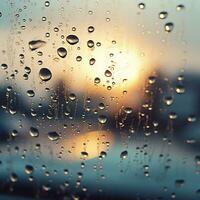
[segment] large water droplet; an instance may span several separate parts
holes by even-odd
[[[96,61],[95,58],[91,58],[89,61],[90,66],[91,65],[94,65]]]
[[[145,9],[145,4],[143,3],[139,3],[138,6],[140,9]]]
[[[162,19],[166,19],[168,15],[168,12],[164,11],[163,11],[159,13],[159,18]]]
[[[33,167],[32,165],[26,165],[25,168],[25,172],[26,174],[30,174],[33,173],[34,168]]]
[[[177,11],[181,11],[185,9],[185,6],[182,4],[178,4],[180,5],[177,5],[176,9]]]
[[[171,22],[169,22],[165,24],[165,31],[169,33],[170,32],[172,32],[174,28],[174,24]]]
[[[45,45],[47,43],[45,41],[39,40],[33,40],[29,42],[29,47],[31,51],[32,49],[32,51],[37,49]]]
[[[107,117],[104,115],[100,115],[98,118],[99,123],[104,124],[107,122]]]
[[[185,87],[182,85],[177,85],[176,88],[176,92],[179,94],[183,94],[185,91]]]
[[[75,35],[68,35],[66,38],[66,40],[69,44],[74,45],[78,43],[79,42],[79,38]]]
[[[124,150],[126,151],[121,152],[120,157],[120,158],[124,159],[128,157],[128,151]]]
[[[101,82],[100,78],[96,77],[94,80],[95,85],[96,84],[99,84]]]
[[[39,136],[39,132],[37,128],[33,127],[30,127],[30,128],[29,132],[32,137],[38,137]]]
[[[30,97],[34,97],[35,96],[35,92],[32,90],[28,90],[27,92],[27,96]]]
[[[43,81],[47,81],[51,79],[52,75],[51,71],[49,69],[45,68],[41,68],[39,72],[40,79]]]
[[[164,99],[164,101],[165,105],[169,106],[173,103],[173,99],[172,96],[166,96]]]
[[[95,47],[94,46],[94,41],[93,40],[88,40],[87,45],[89,48]]]
[[[89,26],[88,28],[88,32],[91,33],[94,31],[94,27],[93,26]]]
[[[59,139],[59,134],[57,132],[53,131],[52,132],[48,132],[48,137],[51,141],[55,141]]]
[[[104,73],[105,76],[107,77],[111,77],[112,76],[112,72],[110,70],[106,70]]]
[[[63,47],[61,47],[57,49],[57,52],[58,54],[61,58],[65,58],[67,55],[67,50]]]
[[[82,151],[81,154],[83,157],[83,158],[87,158],[88,157],[88,153],[86,151]]]

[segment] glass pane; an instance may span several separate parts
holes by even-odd
[[[15,199],[54,199],[59,200],[74,199],[124,199],[190,199],[195,200],[200,198],[200,146],[199,120],[200,114],[200,67],[199,53],[200,49],[200,1],[176,0],[172,1],[166,0],[122,0],[48,0],[1,0],[0,5],[0,190],[0,199],[6,200]]]

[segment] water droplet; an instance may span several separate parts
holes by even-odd
[[[8,65],[4,63],[2,65],[1,63],[1,67],[4,71],[5,70],[8,68]]]
[[[30,97],[34,97],[35,96],[35,92],[32,90],[28,90],[27,92],[27,96]]]
[[[101,82],[100,78],[96,77],[94,80],[95,85],[96,84],[99,84]]]
[[[94,32],[94,27],[93,26],[89,26],[88,29],[89,34],[90,33]]]
[[[94,41],[93,40],[88,40],[87,45],[89,48],[95,47],[94,46]]]
[[[76,99],[76,95],[74,93],[70,93],[69,98],[72,102],[73,101]]]
[[[59,137],[60,137],[58,133],[54,131],[50,132],[48,132],[48,137],[51,141],[55,141],[59,139]]]
[[[34,169],[33,166],[29,165],[26,165],[25,168],[25,173],[28,174],[32,174]]]
[[[17,130],[13,130],[11,133],[12,136],[15,137],[18,135],[18,131]]]
[[[104,124],[107,122],[107,117],[104,115],[100,115],[98,118],[99,123]]]
[[[131,114],[133,111],[134,110],[130,107],[124,107],[124,112],[127,114]]]
[[[47,192],[51,190],[51,188],[49,184],[45,184],[47,185],[42,185],[42,189]]]
[[[112,72],[110,70],[106,70],[104,73],[105,76],[107,77],[111,77],[112,76]]]
[[[103,110],[105,107],[106,106],[102,103],[100,103],[98,107],[99,107],[99,109]]]
[[[96,61],[94,58],[91,58],[89,62],[90,65],[94,65]]]
[[[104,158],[108,155],[107,154],[105,151],[101,151],[100,154],[101,157]]]
[[[52,75],[51,71],[49,69],[45,68],[41,68],[39,72],[40,79],[43,81],[47,81],[51,79]]]
[[[169,119],[174,120],[177,118],[177,114],[175,112],[171,112],[170,114],[169,112]]]
[[[187,119],[189,123],[190,121],[191,123],[196,121],[196,117],[193,115],[189,115]]]
[[[37,128],[33,127],[30,127],[29,134],[33,137],[38,137],[39,136],[39,132]]]
[[[182,4],[178,4],[180,5],[177,5],[176,9],[177,11],[181,11],[185,9],[185,6]]]
[[[78,43],[79,42],[79,38],[75,35],[68,35],[66,38],[66,40],[70,45],[74,45]]]
[[[148,81],[150,84],[154,84],[156,81],[156,77],[154,76],[149,76]]]
[[[184,75],[179,75],[177,78],[178,81],[183,81],[184,79]]]
[[[170,32],[172,32],[174,28],[174,24],[171,22],[169,22],[165,24],[165,31],[169,33]]]
[[[183,94],[185,91],[185,89],[183,85],[178,85],[176,88],[176,92],[179,94]]]
[[[88,153],[86,151],[82,151],[81,154],[83,157],[83,158],[87,158],[88,157]]]
[[[24,68],[25,72],[25,73],[30,74],[31,72],[31,71],[30,67],[25,66],[27,67]]]
[[[145,4],[143,3],[139,3],[138,6],[140,9],[145,9]]]
[[[76,59],[77,62],[79,62],[83,59],[82,58],[81,56],[77,56]]]
[[[165,105],[169,106],[173,103],[173,99],[172,96],[166,96],[164,99],[164,101]]]
[[[159,13],[159,18],[162,19],[166,19],[168,15],[168,12],[164,11],[163,11]]]
[[[11,182],[17,182],[18,178],[17,174],[13,173],[12,173],[10,177]]]
[[[67,50],[63,47],[61,47],[57,49],[57,53],[61,58],[65,58],[67,55]]]
[[[31,51],[35,50],[42,47],[46,44],[46,42],[41,40],[33,40],[29,42],[29,47]]]
[[[49,7],[50,6],[50,2],[49,1],[45,1],[45,7]]]
[[[124,150],[126,151],[121,152],[120,157],[122,159],[126,159],[128,156],[128,151]]]

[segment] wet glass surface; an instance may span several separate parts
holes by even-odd
[[[200,196],[200,62],[199,56],[200,50],[200,1],[178,0],[148,0],[142,1],[132,0],[53,0],[49,1],[25,0],[1,0],[0,5],[0,190],[0,199],[6,200],[53,199],[60,200],[95,199],[142,199],[187,199],[198,200]]]

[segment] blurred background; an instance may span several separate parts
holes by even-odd
[[[0,199],[5,200],[53,199],[60,200],[129,199],[133,200],[154,199],[190,199],[194,200],[200,198],[200,131],[200,90],[200,61],[199,57],[200,49],[200,2],[185,0],[154,0],[131,0],[48,0],[1,0],[0,5],[0,190]]]

